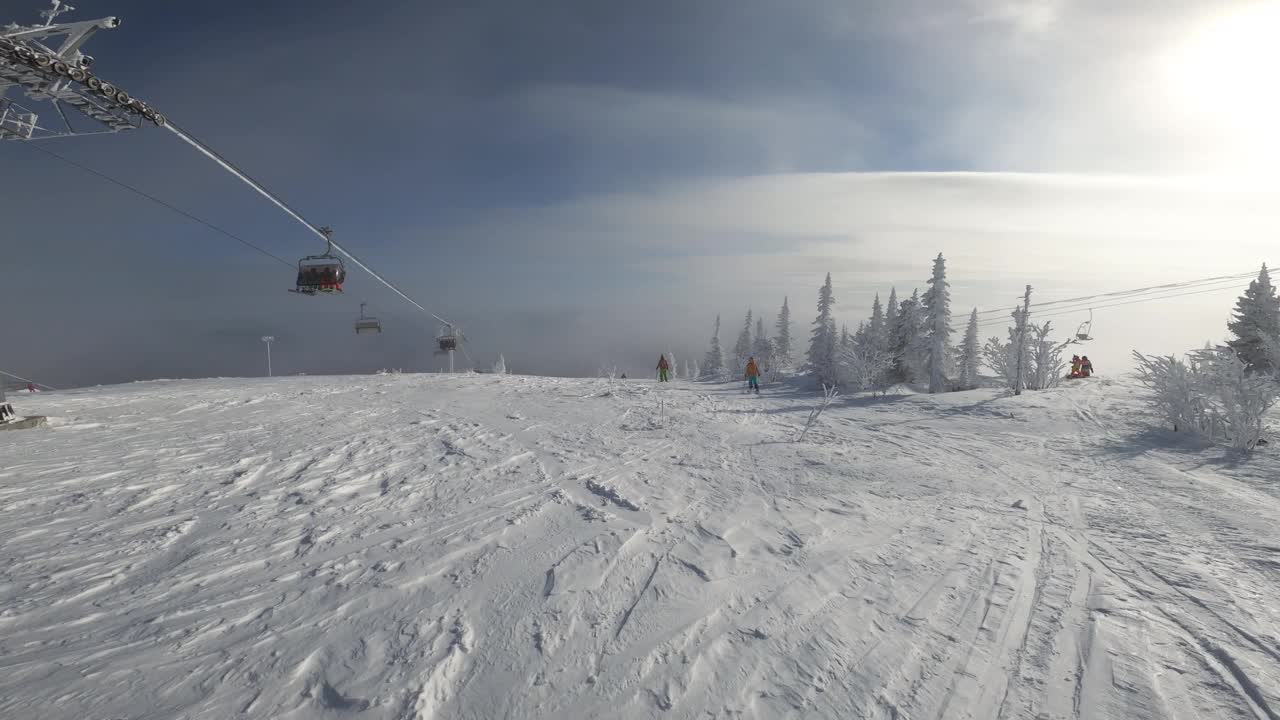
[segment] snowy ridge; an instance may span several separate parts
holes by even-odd
[[[386,376],[147,383],[40,395],[27,405],[50,418],[50,428],[0,436],[0,717],[522,718],[781,717],[866,718],[1280,718],[1280,462],[1265,449],[1248,460],[1149,430],[1130,385],[1098,378],[1013,399],[991,391],[844,400],[830,407],[803,444],[792,443],[814,399],[785,388],[747,397],[734,385],[618,381],[606,396],[597,382],[517,376]]]

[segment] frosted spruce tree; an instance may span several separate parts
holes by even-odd
[[[702,364],[702,376],[708,378],[721,378],[724,373],[724,358],[719,336],[721,324],[721,318],[717,314],[714,332],[711,339],[710,348],[706,355]]]
[[[675,355],[672,351],[668,350],[666,357],[670,366],[670,375],[672,379],[678,379],[680,376],[680,367]]]
[[[932,276],[928,282],[929,287],[921,301],[922,305],[925,335],[923,367],[927,375],[930,394],[947,391],[947,378],[949,374],[951,323],[949,286],[946,280],[945,259],[940,252],[934,261]]]
[[[739,373],[745,366],[752,351],[752,339],[751,335],[752,327],[752,312],[749,308],[744,323],[734,347],[733,354],[733,361],[734,365],[730,370],[734,373]]]
[[[892,288],[885,310],[884,325],[879,341],[882,349],[885,353],[892,355],[893,351],[893,339],[897,329],[900,304],[897,299],[896,288]],[[894,375],[891,369],[889,376]]]
[[[506,365],[504,356],[501,353],[491,369],[494,374],[502,375],[507,373]]]
[[[775,326],[775,337],[773,342],[774,350],[774,367],[780,371],[790,371],[794,364],[791,334],[791,322],[788,298],[784,296],[784,301],[777,318]]]
[[[1267,267],[1264,263],[1257,279],[1251,282],[1244,295],[1238,299],[1233,318],[1227,326],[1234,337],[1226,343],[1238,356],[1249,372],[1274,373],[1280,370],[1276,365],[1277,350],[1280,345],[1280,301],[1272,284]]]
[[[832,312],[834,304],[834,299],[831,276],[828,272],[824,284],[820,289],[817,307],[818,313],[813,323],[806,367],[809,373],[820,383],[827,386],[833,386],[837,380],[836,354],[837,348],[837,332]]]
[[[752,347],[752,353],[761,369],[774,370],[775,366],[773,343],[767,336],[762,316],[757,318],[756,331]]]
[[[884,310],[877,292],[873,304],[872,313],[866,329],[867,333],[867,342],[884,344],[885,322]]]
[[[918,290],[913,292],[912,296],[900,303],[890,344],[890,351],[894,361],[891,375],[894,382],[917,383],[923,379],[924,358],[923,353],[925,339],[923,317]]]
[[[975,307],[970,316],[965,335],[960,348],[957,360],[958,375],[957,380],[960,389],[967,390],[976,388],[979,382],[978,378],[981,350],[979,345],[978,326],[978,311]]]

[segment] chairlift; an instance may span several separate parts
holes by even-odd
[[[327,240],[326,252],[320,255],[306,256],[299,261],[296,288],[289,291],[307,295],[341,293],[346,274],[344,265],[341,259],[332,253],[331,229],[323,226],[320,230]]]
[[[453,327],[448,327],[443,330],[442,334],[436,337],[440,353],[447,353],[456,350],[458,345],[458,337]]]
[[[1090,307],[1089,314],[1089,320],[1082,323],[1078,326],[1076,333],[1076,340],[1079,342],[1092,341],[1091,333],[1093,318],[1093,311]]]
[[[360,305],[360,317],[355,323],[355,330],[356,334],[364,334],[381,333],[382,329],[380,321],[375,317],[365,315],[364,311],[366,303],[362,302]]]

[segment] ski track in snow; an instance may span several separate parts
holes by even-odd
[[[1133,386],[1100,378],[1014,399],[989,392],[842,400],[829,408],[803,444],[792,443],[815,400],[785,388],[747,397],[732,386],[515,377],[405,375],[154,382],[35,395],[23,407],[50,416],[49,428],[0,435],[0,717],[81,718],[894,718],[1280,718],[1280,462],[1266,449],[1247,460],[1147,430]]]

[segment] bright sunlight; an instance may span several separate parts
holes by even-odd
[[[1280,155],[1280,146],[1273,137],[1273,131],[1280,119],[1280,95],[1274,83],[1276,70],[1280,64],[1280,2],[1261,2],[1234,9],[1209,20],[1198,28],[1169,56],[1166,68],[1169,86],[1179,105],[1215,132],[1231,135],[1232,145],[1248,147],[1255,159]]]

